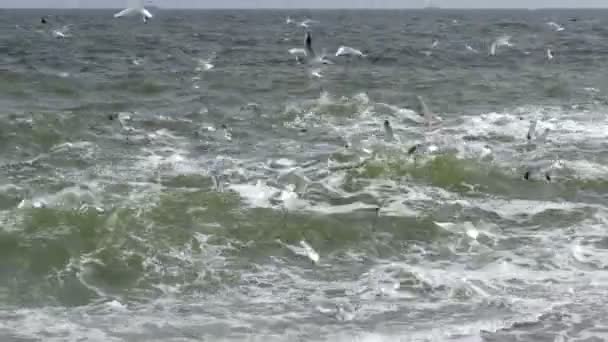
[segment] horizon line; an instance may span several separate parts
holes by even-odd
[[[351,7],[347,8],[343,7],[318,7],[298,8],[276,7],[186,7],[164,7],[152,5],[146,7],[164,10],[292,10],[296,11],[301,10],[416,10],[432,12],[447,10],[531,10],[529,11],[539,10],[608,10],[608,7],[538,7],[534,8],[524,7],[446,7],[435,8],[415,7]],[[54,7],[50,8],[38,7],[0,7],[0,10],[9,10],[13,9],[18,10],[112,10],[123,9],[120,7]]]

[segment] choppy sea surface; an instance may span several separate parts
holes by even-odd
[[[114,19],[111,11],[1,11],[0,16],[0,341],[602,341],[608,338],[608,11],[158,11],[147,25],[139,17]],[[311,67],[297,62],[288,49],[303,47],[304,28],[298,24],[308,18],[316,20],[309,27],[317,54],[324,50],[335,64]],[[334,56],[341,44],[361,50],[366,57]],[[427,125],[417,95],[442,121]],[[509,35],[511,46],[498,46],[496,55],[488,56],[493,40]],[[530,122],[536,120],[538,135],[526,139]],[[382,127],[386,119],[392,125],[393,139]]]

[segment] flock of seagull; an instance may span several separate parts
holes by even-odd
[[[285,20],[286,25],[298,25],[306,30],[302,48],[292,48],[288,50],[289,54],[294,55],[297,63],[311,65],[310,75],[319,78],[323,78],[321,66],[334,64],[324,48],[321,54],[317,53],[313,47],[312,35],[309,29],[313,24],[319,23],[319,21],[307,18],[299,22],[289,16]],[[139,15],[146,24],[154,15],[144,7],[144,0],[128,0],[128,7],[114,14],[114,18],[126,17]],[[441,118],[429,110],[422,97],[417,96],[419,107],[418,114],[423,117],[426,124],[430,127],[435,123],[440,122]],[[505,35],[499,37],[492,42],[489,48],[489,56],[495,56],[499,47],[513,47],[511,36]],[[546,140],[549,130],[541,134],[536,133],[537,121],[531,121],[527,137],[529,142],[541,143]],[[335,57],[349,56],[363,58],[368,57],[362,51],[352,47],[341,45],[335,53]],[[65,38],[70,37],[69,32],[71,25],[66,25],[60,28],[52,30],[52,35],[57,38]],[[384,120],[385,141],[394,141],[395,139],[389,120]],[[435,148],[427,148],[422,144],[417,144],[408,150],[409,155],[416,152],[421,153],[435,150]],[[208,60],[199,60],[198,71],[213,69],[212,58]],[[557,32],[563,31],[565,27],[551,21],[546,23],[550,28]],[[549,47],[546,51],[546,58],[550,60],[555,56]],[[467,44],[465,46],[466,50],[475,53],[480,52]],[[437,48],[440,42],[435,39],[431,45],[432,49]],[[47,17],[41,17],[41,23],[47,24]],[[525,174],[525,179],[529,179],[530,171]],[[548,173],[546,179],[550,180]]]
[[[335,63],[328,56],[324,49],[319,55],[313,47],[312,33],[307,29],[319,21],[308,19],[298,22],[288,16],[284,22],[289,25],[297,25],[305,29],[304,43],[302,48],[293,48],[288,50],[289,54],[294,55],[297,63],[313,66],[331,65]],[[143,0],[130,0],[127,8],[115,14],[115,18],[140,15],[145,24],[154,16],[143,5]],[[431,111],[421,96],[416,96],[420,109],[416,111],[423,119],[425,124],[430,128],[435,124],[443,121],[440,117]],[[538,144],[545,142],[550,131],[548,128],[542,134],[536,131],[537,121],[532,119],[527,135],[528,142]],[[510,47],[514,46],[510,41],[511,37],[505,35],[494,40],[489,47],[489,56],[495,56],[499,47]],[[336,57],[347,56],[363,58],[368,56],[357,48],[341,45],[335,53]],[[408,149],[408,154],[423,154],[437,151],[437,146],[425,143],[419,143]],[[300,254],[306,255],[316,264],[320,256],[302,239]],[[294,205],[289,204],[297,200],[298,195],[294,190],[282,192],[282,198],[285,203],[285,211]],[[383,125],[385,142],[391,142],[397,141],[389,120],[384,120]],[[69,37],[70,24],[52,31],[53,36],[57,38],[64,38]],[[198,70],[207,70],[214,68],[210,60],[199,60]],[[529,181],[537,171],[529,166],[523,178]],[[564,31],[563,27],[553,21],[546,24],[557,32]],[[320,69],[311,68],[311,75],[319,78],[323,77]],[[469,45],[465,45],[466,51],[478,53],[480,52]],[[548,48],[546,58],[553,59],[553,52]],[[545,180],[552,181],[548,171],[544,171]],[[436,39],[432,44],[432,48],[436,48],[440,44]],[[47,18],[43,17],[40,22],[47,24]],[[221,181],[216,179],[218,189]]]
[[[309,29],[313,24],[320,23],[315,20],[307,18],[299,22],[288,16],[284,22],[289,25],[297,25],[306,29],[303,48],[292,48],[288,50],[289,54],[295,56],[297,63],[311,65],[310,75],[322,79],[322,71],[319,66],[334,64],[324,49],[320,55],[313,49],[312,35]],[[153,18],[153,14],[145,8],[143,0],[129,0],[127,8],[113,15],[117,18],[140,15],[145,24]],[[417,96],[419,107],[418,113],[430,128],[435,123],[441,122],[441,118],[432,112],[421,97]],[[537,120],[530,121],[530,126],[527,136],[528,142],[543,143],[546,139],[550,129],[546,129],[541,135],[536,133]],[[511,36],[505,35],[499,37],[492,42],[489,48],[489,56],[495,56],[499,47],[513,47],[514,45],[510,42]],[[335,57],[347,56],[363,58],[368,57],[362,51],[352,47],[341,45],[335,53]],[[436,146],[417,144],[408,149],[408,154],[431,152],[437,150]],[[385,141],[394,141],[395,137],[389,119],[383,122]],[[61,28],[52,31],[52,35],[57,38],[66,38],[70,36],[69,31],[71,25],[66,25]],[[212,59],[199,61],[198,71],[213,69]],[[563,26],[551,21],[546,24],[556,32],[560,32],[564,30]],[[553,59],[553,52],[547,48],[546,55],[547,59]],[[469,45],[465,45],[466,50],[476,53],[480,52]],[[439,40],[434,40],[430,47],[435,49],[439,44]],[[530,178],[531,171],[529,169],[524,176],[525,180]],[[45,25],[48,19],[42,16],[41,21]],[[545,179],[550,180],[550,176],[547,172]]]
[[[288,50],[289,53],[295,56],[297,62],[312,65],[326,65],[335,64],[329,59],[325,49],[320,56],[313,50],[311,33],[307,30],[305,35],[303,48],[293,48]],[[416,112],[424,118],[425,124],[431,128],[434,124],[442,121],[442,119],[431,111],[421,96],[417,96],[419,108]],[[536,146],[545,142],[550,131],[547,127],[543,133],[536,132],[537,120],[532,120],[527,135],[527,142]],[[496,56],[498,48],[503,47],[515,47],[511,42],[511,36],[507,35],[503,35],[494,40],[489,47],[489,56]],[[547,167],[529,166],[524,175],[524,179],[528,180],[532,179],[533,175],[542,174],[547,181],[551,181],[551,170],[552,166]],[[344,56],[367,57],[362,51],[348,46],[340,46],[334,55],[337,57]],[[408,149],[408,154],[419,153],[431,153],[438,150],[437,146],[425,143],[426,144],[417,144]],[[385,141],[390,142],[395,141],[395,137],[389,120],[385,120],[383,124]],[[545,24],[556,32],[564,31],[564,27],[552,21]],[[314,21],[307,19],[298,24],[307,29]],[[320,68],[311,69],[311,75],[317,77],[322,77]],[[554,56],[550,48],[546,48],[546,59],[553,60]],[[475,53],[480,52],[469,45],[465,45],[466,50]],[[298,23],[288,16],[285,21],[287,25]],[[437,48],[439,44],[439,40],[434,40],[431,46],[432,49]],[[429,55],[432,54],[428,51],[424,51]]]

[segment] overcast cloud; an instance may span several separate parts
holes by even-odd
[[[415,8],[423,6],[425,0],[156,0],[152,2],[163,8]],[[436,4],[446,8],[511,8],[574,7],[592,7],[597,8],[601,7],[608,8],[608,0],[434,0]],[[0,0],[0,8],[120,8],[125,7],[126,0]]]

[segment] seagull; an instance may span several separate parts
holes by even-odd
[[[470,46],[471,45],[466,44],[465,46],[466,50],[474,53],[478,53],[479,51]]]
[[[128,8],[125,9],[115,14],[114,13],[114,18],[117,18],[125,16],[131,16],[139,14],[142,16],[144,23],[147,23],[153,16],[148,10],[144,8],[143,0],[130,0],[128,3]]]
[[[317,68],[310,70],[310,75],[317,78],[323,78],[322,71],[321,69]]]
[[[389,120],[385,120],[384,123],[384,129],[385,135],[384,133],[384,138],[386,142],[390,142],[394,140],[394,137],[392,128],[390,123]]]
[[[552,52],[551,49],[548,48],[546,51],[546,55],[548,60],[552,60],[554,57]]]
[[[297,62],[301,63],[303,58],[304,59],[307,55],[307,53],[305,49],[301,48],[291,48],[293,49],[289,49],[288,51],[290,54],[295,56]]]
[[[290,24],[294,23],[294,20],[289,16],[287,16],[285,22],[287,23],[285,24]]]
[[[554,22],[549,22],[546,24],[555,30],[555,31],[559,32],[564,30],[564,27],[563,27],[558,24]]]
[[[315,58],[317,56],[316,55],[312,47],[312,38],[310,32],[306,32],[305,39],[305,51],[307,55],[307,57],[311,58]]]
[[[69,30],[71,25],[65,25],[60,29],[56,29],[52,31],[53,38],[54,37],[58,39],[63,39],[70,36],[68,33]]]
[[[544,175],[545,180],[549,182],[551,182],[551,171],[550,167],[549,169],[542,167],[538,165],[533,165],[535,166],[528,167],[524,175],[524,179],[530,181],[541,175]]]
[[[196,72],[206,71],[210,70],[214,68],[214,64],[212,64],[216,56],[214,52],[206,59],[199,58],[197,61],[197,66],[195,69]]]
[[[305,28],[307,28],[311,25],[310,24],[316,23],[320,23],[318,21],[310,19],[306,19],[300,23],[300,27],[301,26]]]
[[[340,46],[335,55],[336,57],[343,56],[351,56],[366,57],[366,55],[364,54],[359,50],[346,46]]]
[[[530,122],[530,126],[527,135],[527,140],[531,142],[534,137],[537,143],[541,143],[545,142],[550,132],[550,128],[546,128],[544,132],[542,134],[538,135],[536,131],[537,121],[538,120],[533,120]]]
[[[210,70],[214,68],[214,66],[211,62],[214,60],[210,59],[198,59],[197,61],[198,65],[195,69],[196,72],[206,71]]]
[[[439,43],[440,42],[436,39],[435,39],[432,44],[431,47],[433,49],[437,47],[438,47]]]
[[[311,34],[308,30],[306,33],[305,40],[305,49],[306,55],[308,59],[308,62],[314,64],[333,64],[330,60],[326,59],[325,53],[324,52],[321,56],[317,56],[312,47],[312,39]]]
[[[426,104],[421,96],[417,96],[417,100],[418,100],[420,106],[420,110],[418,114],[424,117],[425,122],[428,126],[432,126],[433,121],[441,121],[441,118],[440,118],[432,112],[430,110]]]
[[[531,141],[530,140],[534,137],[537,123],[537,120],[532,120],[530,123],[529,129],[527,135],[527,140]]]
[[[496,53],[496,49],[501,46],[513,47],[512,46],[514,45],[510,43],[511,36],[502,36],[498,38],[491,44],[490,51],[490,55],[495,57]]]
[[[313,263],[313,264],[317,264],[319,261],[320,257],[318,253],[304,240],[300,240],[300,246],[302,246],[303,250],[306,255]]]

